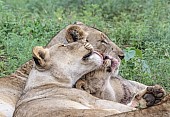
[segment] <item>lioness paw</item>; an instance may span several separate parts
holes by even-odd
[[[131,106],[140,108],[144,108],[149,107],[155,105],[160,103],[158,102],[161,102],[164,97],[165,97],[166,93],[164,89],[160,85],[156,85],[154,86],[149,86],[145,89],[141,91],[135,95],[131,102]]]
[[[149,86],[146,88],[146,92],[143,96],[143,97],[146,101],[147,102],[146,105],[148,106],[152,106],[160,102],[166,94],[165,90],[163,89],[164,88],[159,85],[154,85],[156,86]]]
[[[93,46],[89,43],[85,43],[84,45],[87,50],[93,51],[94,50]]]

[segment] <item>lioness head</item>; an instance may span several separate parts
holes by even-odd
[[[80,40],[89,42],[94,48],[96,50],[101,53],[105,53],[106,54],[112,52],[110,51],[114,52],[121,60],[124,56],[123,51],[114,43],[102,32],[96,29],[90,27],[86,28],[88,27],[84,25],[81,23],[82,24],[77,23],[79,24],[69,25],[66,29],[66,37],[65,35],[66,40],[70,43],[71,42],[79,41]]]
[[[79,22],[75,22],[77,23],[69,25],[67,27],[62,30],[51,40],[47,46],[47,47],[51,47],[53,45],[57,43],[69,43],[82,40],[85,41],[86,41],[92,45],[96,51],[101,52],[99,53],[104,53],[106,54],[112,52],[110,51],[114,52],[121,60],[124,56],[124,54],[122,50],[113,42],[102,32],[99,30],[95,28],[91,27]]]
[[[61,44],[57,44],[47,49],[40,46],[37,46],[33,48],[33,56],[35,63],[34,67],[29,76],[27,85],[28,84],[35,84],[36,86],[43,85],[51,83],[57,84],[58,86],[62,86],[71,87],[80,77],[89,72],[97,68],[103,64],[103,56],[99,54],[99,53],[88,48],[87,45],[89,46],[89,44],[86,44],[75,42],[70,44],[65,45]]]

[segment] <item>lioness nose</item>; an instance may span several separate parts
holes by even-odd
[[[118,55],[118,57],[122,60],[124,58],[124,54],[122,55]]]
[[[122,52],[118,54],[118,57],[122,60],[124,57],[124,52],[122,50]]]

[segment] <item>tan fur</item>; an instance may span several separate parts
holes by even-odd
[[[80,40],[84,42],[86,42],[87,33],[78,26],[74,25],[72,26],[68,26],[66,33],[65,39],[66,38],[68,43],[70,43],[75,42]]]
[[[75,42],[67,45],[66,46],[58,45],[57,44],[53,46],[48,49],[44,49],[40,47],[35,47],[33,50],[34,61],[38,61],[35,59],[46,61],[41,68],[41,62],[35,62],[38,67],[34,67],[31,71],[28,78],[24,91],[24,93],[21,97],[16,106],[16,111],[15,109],[14,117],[22,117],[45,116],[48,109],[48,113],[56,111],[63,109],[112,109],[112,113],[127,112],[134,109],[121,104],[108,101],[99,99],[92,96],[86,92],[76,89],[72,88],[72,85],[80,78],[85,74],[98,68],[103,64],[103,57],[98,53],[92,50],[91,54],[87,56],[85,55],[89,54],[89,44],[84,45],[80,43]],[[45,63],[50,63],[51,67],[44,67],[50,65]],[[44,53],[43,57],[39,56]],[[39,114],[39,109],[41,111]],[[79,68],[79,70],[75,69]]]
[[[33,65],[33,61],[31,60],[27,62],[29,63],[28,64],[26,63],[12,75],[7,76],[3,78],[0,78],[0,80],[1,86],[0,84],[2,94],[4,94],[4,91],[9,92],[7,95],[0,96],[1,98],[2,96],[2,100],[10,99],[14,100],[12,102],[8,101],[10,106],[11,104],[13,109],[16,102],[17,102],[19,98],[22,93],[23,89],[24,86],[25,88],[25,83],[28,77],[28,75],[30,71],[31,70]],[[92,39],[89,41],[93,44],[91,45],[95,45],[95,47],[100,48],[94,44],[98,44],[100,47],[101,42],[103,39],[103,34],[99,31],[95,29],[85,25],[81,23],[79,23],[78,26],[80,26],[82,30],[84,30],[87,34],[88,32],[88,39]],[[66,34],[66,30],[69,28],[65,28],[59,32],[49,43],[47,46],[48,48],[57,43],[68,43],[66,37],[65,39]],[[123,52],[122,51],[117,45],[113,44],[112,43],[113,47],[112,45],[113,50],[117,52],[117,53],[121,53],[123,56]],[[16,89],[12,87],[16,87],[17,94],[14,94],[17,96],[11,96],[10,89]],[[19,85],[14,86],[14,82],[16,82],[22,86],[17,86]],[[6,91],[6,87],[8,87],[7,89],[10,91]],[[0,110],[0,112],[3,112],[5,110]],[[69,25],[68,27],[72,26],[73,25]],[[110,42],[110,43],[112,42],[108,39]],[[94,39],[95,41],[92,40]],[[18,77],[15,77],[16,76]],[[12,111],[11,112],[12,114]]]
[[[25,83],[31,70],[33,65],[33,61],[31,59],[29,62],[25,64],[14,73],[12,75],[2,78],[0,78],[0,94],[1,92],[0,98],[3,102],[7,102],[7,105],[11,105],[12,107],[12,109],[7,109],[8,114],[12,114],[14,109],[15,109],[14,105],[15,105],[19,98],[22,93],[24,86],[25,88]],[[95,49],[99,50],[101,52],[109,53],[112,49],[117,55],[122,56],[123,56],[123,53],[121,49],[115,44],[105,35],[102,32],[90,27],[85,25],[82,23],[73,24],[80,26],[82,30],[83,30],[88,34],[86,38],[88,39],[86,40],[88,41],[93,45]],[[65,28],[59,32],[49,43],[47,46],[48,48],[57,43],[68,43],[66,38],[65,37],[67,28]],[[130,89],[136,88],[133,90],[141,90],[143,87],[143,85],[136,82],[130,81],[128,81],[128,82],[124,79],[121,81],[117,80],[117,78],[113,78],[112,76],[112,79],[116,79],[115,81],[117,81],[119,86],[114,88],[122,89],[121,83],[126,84],[126,83],[127,82],[128,85],[126,86],[131,88]],[[97,110],[92,110],[86,109],[88,110],[73,110],[73,113],[75,113],[78,115],[84,115],[82,114],[89,115],[94,115],[94,112],[96,112],[103,115],[109,115],[112,113],[112,114],[115,113],[111,111]],[[47,110],[46,113],[50,114],[54,113],[60,113],[59,117],[60,116],[64,114],[65,112],[71,115],[72,115],[71,110],[66,111],[68,110],[63,111],[59,110],[54,112]],[[117,97],[122,97],[123,94],[124,96],[124,90],[120,90],[120,95]],[[3,114],[7,112],[3,110],[0,110],[0,115],[1,115],[8,116]],[[90,95],[84,94],[88,96],[83,97],[83,99],[87,98],[87,100],[89,96]],[[49,92],[50,89],[47,88],[47,92]],[[26,106],[25,108],[29,107],[29,105],[24,105]],[[45,112],[43,113],[41,113],[41,111],[37,111],[39,112],[43,115]],[[74,95],[79,95],[79,92],[76,94]],[[45,105],[47,105],[51,104],[47,102],[47,104]],[[40,87],[40,93],[42,89]],[[12,90],[15,93],[11,93]],[[4,110],[4,104],[2,107],[3,107]],[[112,81],[114,82],[114,80],[110,80]],[[73,91],[73,93],[75,92],[77,91]],[[39,95],[40,97],[40,94],[36,94]],[[53,104],[53,102],[50,103]],[[39,105],[40,107],[42,106],[40,105]],[[29,113],[30,115],[32,114],[30,113]],[[90,98],[89,101],[91,100]],[[4,101],[7,100],[9,101]],[[113,102],[108,102],[111,103]],[[101,51],[100,49],[101,47]],[[120,86],[119,84],[120,82]]]
[[[29,74],[27,74],[31,71],[33,62],[31,61],[28,62],[23,65],[14,73],[8,76],[1,78],[0,79],[0,113],[6,117],[10,117],[12,116],[15,109],[15,106],[22,93],[24,86],[25,88],[25,83]]]
[[[46,116],[53,117],[67,117],[65,116],[74,117],[169,117],[170,115],[170,95],[169,95],[165,97],[159,105],[154,106],[144,109],[128,112],[118,114],[114,114],[112,109],[107,109],[103,110],[99,109],[64,109],[58,110],[54,109],[50,110],[44,109],[43,111],[39,110],[40,111],[34,111],[34,109],[30,108],[30,110],[34,113],[27,113],[27,116],[24,117],[30,117],[28,116],[34,117],[34,115],[41,117],[48,117]],[[27,108],[26,106],[25,108]],[[45,106],[44,107],[45,109]]]
[[[122,78],[117,76],[115,77],[111,77],[112,75],[111,73],[110,75],[106,72],[102,70],[104,69],[94,70],[93,72],[86,75],[76,82],[76,83],[75,87],[79,89],[84,90],[93,95],[99,98],[108,100],[118,102],[125,104],[128,104],[132,99],[134,95],[134,94],[143,89],[145,89],[146,86],[144,86],[141,88],[137,90],[135,90],[135,89],[131,83],[127,80],[123,79]],[[100,91],[100,95],[98,95],[98,91]],[[135,86],[137,87],[140,87],[140,84],[139,86]],[[105,87],[104,89],[102,88]],[[142,86],[142,83],[141,85]]]
[[[129,106],[135,107],[144,108],[158,104],[163,98],[166,94],[165,90],[160,86],[159,85],[151,86],[146,86],[136,82],[123,79],[120,77],[110,78],[108,80],[107,72],[105,72],[100,69],[101,70],[94,70],[96,71],[90,74],[84,76],[87,76],[83,78],[82,78],[76,82],[76,83],[75,87],[79,89],[84,90],[89,93],[99,98],[109,100],[126,104]],[[100,94],[97,93],[100,92]],[[105,87],[104,89],[102,88]]]
[[[114,98],[116,97],[114,92],[113,90],[109,90],[111,89],[110,80],[111,76],[115,74],[116,69],[119,68],[120,63],[119,63],[117,59],[114,58],[110,59],[108,58],[104,60],[104,64],[101,68],[94,71],[85,75],[80,79],[76,82],[75,87],[76,88],[84,90],[89,93],[96,97],[103,99],[109,100],[112,101],[118,101]],[[115,64],[113,68],[112,65],[114,64]]]
[[[147,108],[135,111],[123,113],[114,115],[107,116],[110,117],[169,117],[170,115],[170,94],[168,95],[163,99],[159,105],[157,105]]]
[[[124,54],[123,51],[114,43],[102,32],[94,28],[88,26],[81,23],[77,23],[79,24],[73,24],[68,26],[62,30],[51,40],[47,46],[48,47],[49,47],[57,43],[67,43],[72,42],[74,41],[73,40],[69,34],[70,30],[74,30],[81,31],[77,34],[80,35],[86,35],[84,36],[79,36],[83,38],[79,38],[80,40],[83,39],[90,43],[94,48],[95,50],[99,52],[108,54],[109,53],[112,51],[116,53],[117,56],[122,56],[123,58]],[[81,33],[84,32],[84,34]],[[71,39],[72,41],[70,41]]]

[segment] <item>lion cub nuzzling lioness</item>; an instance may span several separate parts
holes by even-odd
[[[34,117],[32,116],[40,117],[44,117],[48,116],[53,117],[65,115],[66,116],[64,111],[67,111],[67,109],[86,109],[90,111],[93,111],[89,109],[101,109],[101,112],[108,111],[103,109],[112,109],[111,114],[133,110],[133,108],[117,103],[100,99],[93,96],[84,91],[79,90],[72,87],[74,83],[84,75],[100,67],[103,63],[103,56],[99,53],[93,50],[89,44],[85,44],[76,42],[65,45],[61,45],[57,44],[49,48],[50,49],[45,49],[41,47],[35,47],[33,50],[33,56],[35,63],[29,75],[23,94],[18,102],[14,113],[14,117]],[[57,114],[50,115],[55,112]]]

